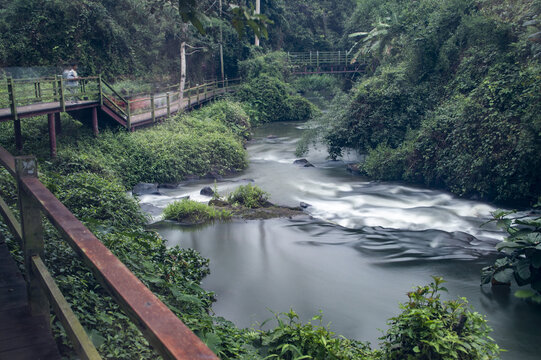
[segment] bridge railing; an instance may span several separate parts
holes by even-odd
[[[80,101],[91,100],[97,100],[99,97],[99,77],[83,77],[79,78],[75,81],[69,81],[59,76],[53,77],[29,79],[20,79],[6,78],[4,85],[0,91],[0,108],[10,108],[13,119],[17,119],[17,111],[19,107],[43,103],[53,103],[58,102],[61,109],[65,112],[65,106],[67,102],[76,100]]]
[[[20,215],[20,223],[5,201],[0,196],[0,214],[15,238],[19,241],[23,254],[30,309],[33,315],[50,316],[50,305],[64,328],[78,355],[83,359],[101,359],[98,353],[52,277],[43,261],[44,249],[43,229],[41,220],[43,215],[47,218],[95,275],[98,280],[133,322],[137,325],[151,345],[164,359],[218,359],[195,334],[191,332],[173,312],[169,309],[64,206],[38,179],[37,160],[31,156],[14,157],[0,146],[0,166],[6,169],[15,180],[18,188],[18,208]]]
[[[150,113],[153,123],[160,117],[169,116],[174,113],[201,103],[217,96],[233,90],[240,83],[240,79],[234,79],[230,80],[226,79],[222,81],[216,80],[209,80],[203,83],[184,89],[181,100],[180,92],[177,84],[162,88],[160,92],[153,93],[149,94],[133,96],[126,101],[127,128],[131,127],[132,118],[138,115]]]
[[[361,61],[358,59],[354,59],[351,53],[347,51],[342,51],[320,51],[298,52],[287,52],[287,58],[289,63],[294,66],[303,66],[318,67],[328,65],[338,66],[340,65],[347,66]]]

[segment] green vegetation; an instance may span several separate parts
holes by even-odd
[[[443,278],[433,277],[434,281],[427,286],[419,287],[407,294],[409,301],[401,305],[402,313],[395,317],[391,318],[389,322],[390,328],[382,339],[381,349],[383,353],[382,359],[498,359],[500,350],[493,342],[488,335],[492,330],[488,327],[486,319],[478,313],[470,311],[465,298],[448,301],[442,301],[438,292],[447,290],[442,286]]]
[[[513,3],[481,0],[421,1],[411,2],[361,0],[348,22],[347,31],[356,35],[343,38],[368,63],[366,76],[358,81],[347,98],[339,97],[335,106],[338,110],[318,132],[327,144],[332,157],[340,156],[344,148],[351,148],[370,155],[361,167],[368,176],[378,179],[407,181],[447,189],[459,195],[524,205],[535,203],[541,193],[541,159],[538,155],[541,148],[540,83],[541,66],[539,62],[540,46],[531,39],[541,26],[538,20],[532,20],[541,8],[541,2],[521,0]]]
[[[230,194],[228,196],[228,202],[236,206],[240,205],[249,208],[257,208],[265,206],[268,202],[269,194],[258,187],[257,185],[248,184],[246,185],[241,185]]]
[[[257,56],[254,58],[241,62],[239,66],[247,77],[245,83],[243,83],[235,95],[235,97],[249,106],[248,112],[255,125],[262,123],[280,121],[308,121],[317,111],[314,105],[304,98],[296,93],[284,80],[287,75],[287,70],[285,66],[283,53],[269,53],[271,54]]]
[[[163,213],[164,219],[177,221],[183,223],[194,224],[198,224],[216,220],[226,220],[231,218],[232,214],[226,210],[217,210],[211,206],[191,200],[183,199],[183,200],[174,202],[167,205]]]
[[[499,226],[506,230],[509,235],[505,240],[499,243],[496,247],[504,256],[496,261],[492,266],[483,268],[482,273],[482,283],[486,284],[491,282],[499,284],[510,284],[514,279],[518,286],[525,286],[529,285],[531,289],[523,289],[515,291],[515,296],[522,298],[529,299],[536,303],[541,304],[541,217],[534,218],[528,217],[508,217],[514,212],[498,211],[494,215],[496,221]]]

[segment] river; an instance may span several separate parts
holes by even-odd
[[[306,157],[315,167],[293,166],[295,146],[303,131],[303,124],[275,123],[258,128],[248,146],[250,165],[242,174],[215,183],[219,193],[225,195],[241,184],[252,182],[271,194],[271,201],[282,205],[297,206],[301,201],[311,205],[305,218],[237,221],[192,228],[161,221],[153,226],[172,245],[194,248],[210,260],[211,273],[203,282],[203,287],[216,293],[217,301],[212,308],[216,314],[225,317],[241,327],[254,326],[273,316],[271,312],[283,312],[293,308],[305,322],[322,311],[333,332],[378,345],[378,338],[387,327],[386,320],[400,312],[398,304],[407,300],[406,293],[416,285],[429,284],[432,275],[443,276],[449,292],[444,298],[466,297],[478,312],[486,315],[493,330],[492,336],[502,348],[507,349],[502,359],[538,360],[541,347],[541,307],[528,304],[513,297],[509,290],[480,286],[480,269],[498,258],[493,246],[505,236],[491,224],[483,225],[496,208],[489,204],[458,198],[448,193],[396,183],[374,182],[346,172],[345,162],[357,160],[354,154],[346,155],[344,161],[329,161],[325,151],[312,149]],[[170,202],[187,195],[193,200],[208,201],[208,197],[199,194],[201,187],[214,184],[211,180],[186,183],[175,189],[162,189],[163,195],[146,195],[141,197],[141,206],[156,216]]]

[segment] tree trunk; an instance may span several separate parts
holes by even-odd
[[[222,0],[219,1],[220,15],[220,48],[219,46],[220,54],[220,58],[221,76],[223,82],[224,80],[224,66],[223,47],[223,32],[222,25],[221,21],[223,21],[222,16]]]
[[[256,0],[256,7],[255,12],[256,14],[260,14],[260,0]],[[255,46],[259,46],[260,44],[260,43],[259,39],[257,35],[255,35]]]
[[[180,47],[180,73],[179,94],[179,112],[180,110],[182,105],[182,101],[184,97],[184,92],[186,81],[186,42],[182,40]]]

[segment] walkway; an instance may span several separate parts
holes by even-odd
[[[28,305],[26,283],[15,262],[12,258],[2,236],[0,235],[0,348],[0,359],[19,360],[57,359],[61,358],[49,328],[49,318],[41,316],[32,317]]]
[[[182,99],[177,85],[170,86],[159,92],[143,95],[137,95],[127,98],[121,95],[108,83],[99,76],[84,77],[79,79],[76,87],[68,87],[59,76],[52,78],[24,79],[6,79],[5,92],[0,86],[0,121],[13,121],[15,142],[17,150],[22,151],[21,119],[41,115],[47,115],[49,123],[50,152],[52,157],[56,157],[56,133],[60,131],[60,113],[65,112],[82,121],[90,121],[95,135],[99,132],[98,121],[109,119],[132,131],[139,127],[152,125],[178,112],[189,110],[202,104],[236,90],[239,79],[219,81],[211,81],[185,89],[182,94]]]

